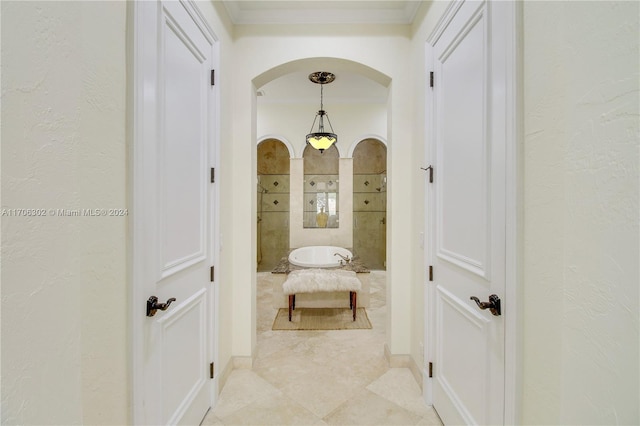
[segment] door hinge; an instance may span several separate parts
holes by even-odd
[[[433,88],[434,86],[434,72],[432,71],[430,72],[429,81],[430,87]]]
[[[429,281],[433,281],[433,266],[430,265],[429,268]]]
[[[215,182],[215,168],[211,168],[210,178],[210,182],[213,183]]]
[[[428,377],[431,378],[433,377],[433,363],[431,362],[429,362],[428,369]]]
[[[214,364],[212,361],[209,366],[210,379],[213,379],[214,377],[215,369]]]
[[[421,167],[422,170],[430,172],[429,173],[429,182],[432,183],[433,183],[433,173],[434,169],[432,165],[431,165],[426,168]]]
[[[215,273],[214,270],[214,266],[211,266],[210,269],[210,281],[213,282],[214,282]]]
[[[215,71],[213,68],[211,71],[211,75],[210,82],[211,86],[214,86],[215,84]]]

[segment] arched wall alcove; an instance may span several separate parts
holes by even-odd
[[[365,134],[356,138],[351,144],[347,152],[347,158],[353,158],[354,151],[359,143],[367,139],[374,139],[382,143],[386,148],[387,142],[386,138],[376,134]]]
[[[296,155],[292,144],[287,138],[282,135],[276,134],[268,134],[262,136],[257,139],[257,145],[266,140],[273,139],[277,140],[283,144],[284,144],[289,153],[289,157],[292,158]]]
[[[256,216],[257,230],[256,251],[257,271],[271,271],[278,263],[282,257],[288,255],[289,243],[290,168],[290,150],[284,141],[274,138],[265,138],[257,144],[257,177],[256,200],[257,212]]]
[[[364,138],[356,144],[352,151],[353,165],[353,250],[370,269],[381,270],[386,270],[387,175],[387,146],[376,138]]]

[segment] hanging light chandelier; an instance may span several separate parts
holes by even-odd
[[[320,85],[321,92],[320,101],[320,109],[314,118],[310,133],[306,137],[306,143],[323,153],[327,149],[337,142],[337,135],[333,131],[328,115],[323,108],[323,86],[334,81],[336,76],[332,73],[323,71],[319,71],[309,75],[309,80]],[[324,125],[324,117],[326,116],[331,132],[325,132]],[[318,121],[318,129],[315,133],[313,131],[316,121]]]

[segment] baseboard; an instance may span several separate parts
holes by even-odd
[[[421,370],[413,358],[411,356],[410,362],[408,367],[414,377],[420,388],[423,392],[423,375]]]
[[[232,357],[233,368],[236,369],[252,369],[253,363],[253,357],[249,356],[234,356],[236,357]]]
[[[423,387],[423,376],[420,368],[415,361],[410,355],[406,354],[392,354],[387,344],[384,344],[384,355],[388,363],[391,368],[408,368],[411,372],[416,382],[422,390]]]
[[[217,389],[216,391],[219,396],[222,391],[222,390],[226,384],[226,382],[231,373],[234,369],[233,364],[233,359],[230,359],[227,363],[223,371],[218,375]]]
[[[224,387],[229,376],[233,370],[240,369],[252,369],[253,363],[253,357],[243,356],[238,356],[236,357],[231,357],[231,358],[218,378],[218,390],[217,388],[218,396]]]

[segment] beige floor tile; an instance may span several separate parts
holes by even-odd
[[[220,395],[216,407],[212,410],[212,414],[221,419],[234,413],[257,401],[273,395],[279,395],[280,391],[251,370],[239,369],[231,372],[223,390]]]
[[[205,416],[200,426],[224,426],[224,423],[217,416],[213,415],[211,411]]]
[[[205,418],[205,426],[254,424],[258,425],[295,425],[310,424],[355,425],[360,424],[383,425],[441,425],[435,411],[423,404],[419,387],[408,369],[389,369],[384,354],[386,315],[386,272],[372,271],[370,278],[372,307],[366,309],[373,328],[368,330],[304,331],[272,331],[271,327],[276,314],[271,298],[273,273],[258,273],[257,348],[252,370],[236,370],[232,372],[220,396],[217,407]]]
[[[276,425],[280,426],[285,425],[316,425],[323,424],[322,419],[316,416],[304,408],[284,396],[280,394],[266,397],[256,401],[244,407],[240,410],[228,416],[222,417],[223,425]]]
[[[406,368],[394,368],[389,370],[368,386],[367,389],[392,402],[422,417],[428,414],[430,409],[427,407],[422,398],[422,393],[410,370]]]
[[[412,425],[416,425],[421,419],[421,417],[367,390],[361,390],[358,395],[341,406],[323,419],[330,425],[401,425],[405,426]]]
[[[421,419],[417,426],[442,426],[442,423],[439,417],[433,408],[429,407],[429,413]]]

